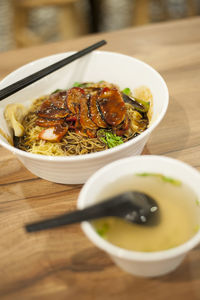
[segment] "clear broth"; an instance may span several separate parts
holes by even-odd
[[[159,206],[161,217],[159,224],[151,227],[128,223],[118,218],[106,218],[93,221],[92,223],[98,233],[104,238],[111,243],[122,248],[130,250],[146,252],[161,251],[181,245],[192,237],[196,233],[199,228],[199,213],[197,206],[199,203],[195,194],[190,187],[182,183],[163,176],[158,174],[153,174],[146,176],[140,176],[138,175],[128,176],[114,182],[106,187],[99,197],[98,201],[118,194],[130,190],[135,190],[144,192],[153,197],[157,202]]]

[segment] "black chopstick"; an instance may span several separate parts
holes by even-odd
[[[47,67],[28,76],[4,88],[0,90],[0,100],[2,100],[11,95],[22,89],[35,82],[53,72],[72,62],[85,55],[102,46],[108,43],[104,40],[102,40],[84,49],[79,51],[74,54],[55,63]]]

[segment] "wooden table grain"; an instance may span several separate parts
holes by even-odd
[[[174,272],[168,275],[154,279],[140,278],[130,275],[117,268],[106,254],[95,247],[85,236],[78,225],[58,229],[37,234],[28,235],[24,232],[23,225],[28,221],[50,216],[74,209],[81,185],[62,185],[46,181],[35,176],[25,169],[12,153],[0,148],[0,285],[0,300],[57,299],[103,299],[168,300],[187,299],[196,300],[200,299],[200,246],[193,249],[178,269]],[[93,35],[69,41],[8,52],[0,54],[0,79],[16,68],[30,61],[47,55],[70,50],[78,50],[103,38],[109,41],[104,50],[119,52],[141,59],[157,69],[165,79],[169,89],[170,99],[169,109],[165,118],[159,126],[153,133],[142,154],[153,154],[169,156],[182,160],[200,170],[200,45],[200,17],[190,19],[135,28],[103,34]]]

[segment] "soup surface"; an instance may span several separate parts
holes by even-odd
[[[189,240],[199,229],[200,220],[198,216],[200,212],[199,202],[195,194],[191,189],[191,188],[177,180],[172,179],[159,174],[150,174],[144,173],[139,175],[128,176],[113,183],[108,185],[101,194],[98,200],[102,200],[128,190],[135,190],[146,193],[154,198],[158,202],[160,213],[160,221],[158,225],[154,226],[149,226],[133,224],[124,221],[118,218],[108,218],[96,220],[92,222],[97,232],[108,241],[115,245],[125,249],[145,252],[160,251],[175,247]]]

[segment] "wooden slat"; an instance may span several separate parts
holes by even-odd
[[[32,8],[46,6],[59,6],[77,2],[77,0],[13,0],[13,2],[15,2],[17,6],[27,8]]]
[[[77,0],[12,0],[13,18],[13,35],[17,47],[24,47],[31,46],[44,43],[46,41],[40,36],[30,29],[29,24],[29,20],[30,14],[34,8],[41,8],[47,6],[52,6],[58,8],[56,18],[57,16],[58,30],[57,35],[61,40],[64,39],[80,35],[85,29],[81,20],[82,16],[79,17],[77,10],[76,4]],[[77,22],[78,19],[81,22]]]

